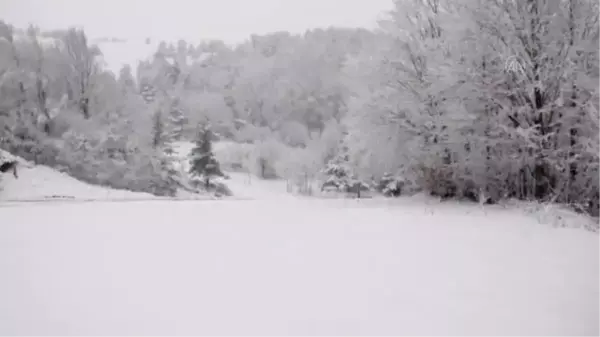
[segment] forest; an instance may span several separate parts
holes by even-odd
[[[21,28],[0,21],[0,148],[38,164],[48,165],[89,183],[168,196],[185,182],[174,168],[173,143],[196,140],[199,130],[210,124],[214,141],[232,143],[220,165],[225,169],[251,172],[265,179],[287,179],[300,193],[311,194],[325,185],[352,190],[372,189],[392,197],[425,192],[438,197],[494,204],[509,199],[559,203],[598,217],[600,177],[599,164],[599,2],[591,0],[398,0],[376,30],[341,28],[315,28],[298,35],[284,32],[250,36],[245,42],[233,46],[217,40],[194,44],[182,40],[161,42],[156,51],[140,63],[123,67],[116,75],[102,63],[102,51],[90,41],[84,30],[44,31],[34,27]]]

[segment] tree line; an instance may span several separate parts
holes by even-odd
[[[209,119],[215,139],[252,144],[256,165],[278,177],[329,180],[326,172],[342,172],[333,168],[343,166],[345,175],[357,181],[395,182],[393,195],[423,191],[445,198],[463,198],[492,203],[508,198],[565,203],[581,211],[598,215],[599,185],[598,2],[589,0],[398,0],[376,30],[337,28],[313,29],[301,34],[278,32],[261,36],[254,35],[234,47],[219,41],[208,41],[196,45],[183,41],[161,43],[154,54],[136,66],[125,66],[117,75],[105,70],[100,62],[101,51],[89,43],[82,30],[44,32],[32,28],[22,31],[5,24],[1,27],[0,60],[0,134],[2,148],[46,164],[63,167],[72,175],[91,182],[155,193],[172,193],[176,179],[169,178],[169,145],[176,141],[195,139],[200,122]]]

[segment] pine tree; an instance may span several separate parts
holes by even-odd
[[[155,151],[158,162],[158,168],[160,172],[162,183],[160,190],[164,191],[169,195],[174,195],[176,192],[176,187],[181,185],[181,177],[174,164],[176,159],[175,152],[172,145],[171,139],[166,131],[161,111],[157,110],[153,118],[153,126],[152,145]]]
[[[173,154],[172,147],[167,143],[159,154],[159,169],[161,173],[161,179],[164,183],[164,187],[162,189],[164,194],[171,196],[175,195],[177,191],[177,187],[182,185],[180,173],[176,169],[173,164],[175,159]]]
[[[169,115],[170,135],[173,140],[180,140],[184,132],[185,127],[188,121],[182,108],[180,102],[179,98],[174,98],[171,104]]]
[[[367,184],[357,177],[357,176],[350,167],[350,158],[347,146],[343,144],[340,153],[329,162],[323,172],[323,174],[327,177],[321,188],[322,192],[327,187],[334,187],[339,191],[350,193],[356,193],[357,198],[361,198],[361,191],[368,190],[371,188]]]
[[[123,95],[128,95],[136,91],[136,85],[135,80],[133,76],[131,68],[129,65],[125,65],[120,69],[118,79],[118,84],[121,91]]]
[[[330,160],[323,171],[323,174],[327,177],[321,188],[322,192],[326,187],[333,187],[340,191],[348,191],[351,177],[351,172],[348,165],[349,159],[347,154],[343,153]]]
[[[212,150],[212,133],[208,124],[209,123],[205,123],[200,126],[195,145],[191,152],[190,169],[189,173],[193,176],[203,179],[205,184],[205,188],[208,190],[210,186],[210,179],[215,176],[224,176],[220,169],[220,166]]]
[[[162,119],[161,113],[160,111],[156,111],[153,117],[152,132],[152,147],[156,149],[157,148],[162,144],[162,142],[164,134],[164,125]]]

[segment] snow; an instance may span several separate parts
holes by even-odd
[[[17,159],[21,162],[18,169],[19,179],[14,178],[11,174],[3,174],[0,194],[0,202],[45,201],[52,200],[59,201],[72,200],[103,201],[162,199],[147,193],[135,192],[88,184],[47,166],[33,164],[2,151],[0,155],[7,159]],[[291,198],[286,192],[284,181],[266,181],[241,173],[227,173],[232,178],[224,181],[232,191],[237,199],[268,199]],[[187,156],[194,143],[182,142],[173,145],[177,155],[181,161],[177,167],[185,175],[189,169],[189,163]],[[209,197],[190,193],[180,190],[177,198],[184,199],[209,199]]]
[[[152,194],[134,192],[126,190],[118,190],[96,185],[91,185],[81,181],[47,166],[40,165],[36,165],[12,154],[0,149],[0,161],[15,160],[19,163],[17,167],[18,173],[18,178],[14,177],[10,171],[8,174],[2,174],[0,188],[0,202],[42,201],[53,200],[100,200],[148,199],[155,198]]]
[[[277,180],[263,180],[253,175],[247,173],[227,172],[230,177],[230,179],[223,181],[231,190],[234,196],[245,199],[268,200],[295,200],[296,198],[292,194],[287,193],[285,181]]]
[[[2,189],[0,193],[0,201],[21,201],[42,200],[50,198],[89,199],[144,199],[153,198],[152,194],[134,192],[125,190],[117,190],[95,185],[90,185],[75,179],[64,173],[59,172],[47,166],[42,166],[28,167],[20,166],[18,170],[19,175],[19,179],[15,179],[12,175],[5,174],[2,178]]]
[[[131,198],[129,202],[45,203],[0,202],[0,335],[208,335],[549,335],[599,335],[599,297],[598,234],[583,230],[542,225],[533,217],[511,209],[434,202],[425,198],[353,200],[297,198],[285,193],[281,181],[265,181],[240,173],[233,173],[227,183],[237,196],[255,200],[217,200],[177,201],[154,199],[141,201]],[[98,198],[103,193],[125,193],[87,185],[41,165],[22,169],[20,180],[4,175],[3,184],[12,197],[31,198],[53,194],[90,195]]]
[[[598,236],[582,230],[549,228],[507,210],[488,215],[445,209],[431,213],[422,207],[401,208],[355,207],[335,201],[288,199],[284,203],[271,200],[248,200],[59,204],[1,208],[0,243],[0,335],[37,334],[202,335],[308,335],[453,334],[598,335]]]
[[[289,199],[294,197],[287,192],[286,186],[286,182],[282,180],[263,180],[251,174],[239,172],[224,172],[230,177],[226,180],[222,180],[232,192],[237,199],[257,199],[262,200]],[[187,142],[174,142],[173,147],[182,164],[182,170],[186,173],[189,169],[189,161],[188,156],[195,145],[191,142]],[[235,143],[228,141],[222,141],[213,143],[213,150],[218,158],[219,152],[227,151],[227,147],[231,146]]]
[[[171,199],[166,197],[158,197],[148,193],[136,192],[89,184],[74,178],[65,173],[44,165],[36,165],[0,149],[0,162],[7,160],[15,160],[19,161],[18,172],[18,178],[13,177],[12,172],[0,175],[0,202],[29,202],[52,201],[60,202],[73,201],[114,201],[150,200]],[[177,199],[214,199],[210,196],[192,193],[181,189],[177,192]]]

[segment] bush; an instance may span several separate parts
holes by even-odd
[[[383,176],[379,181],[377,185],[376,190],[380,193],[388,197],[397,197],[401,195],[404,187],[406,183],[405,179],[398,175],[394,176],[386,172]]]
[[[107,143],[97,136],[89,138],[75,132],[70,131],[65,134],[65,139],[56,161],[70,175],[78,179],[89,183],[107,186],[119,189],[125,189],[138,192],[145,192],[161,196],[171,196],[175,195],[177,187],[170,179],[161,162],[163,154],[152,150],[144,150],[131,144],[124,143],[124,148],[118,149],[105,147]]]
[[[214,193],[217,196],[232,196],[233,194],[231,190],[227,186],[227,185],[222,182],[218,181],[209,181],[209,186],[207,190],[205,180],[195,177],[190,182],[191,184],[196,190],[201,191]]]

